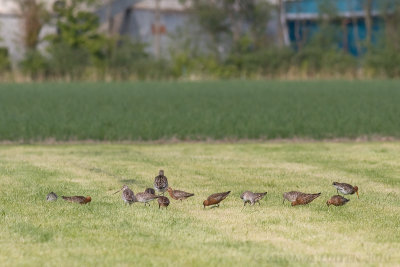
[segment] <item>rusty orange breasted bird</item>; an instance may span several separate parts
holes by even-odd
[[[229,194],[232,191],[226,191],[228,192],[217,193],[210,195],[207,199],[203,201],[203,205],[205,209],[206,206],[215,205],[215,207],[219,207],[219,203],[225,199]]]

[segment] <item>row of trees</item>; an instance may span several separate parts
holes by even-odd
[[[178,78],[190,76],[224,78],[253,77],[275,77],[328,76],[352,77],[365,76],[400,77],[400,2],[384,11],[385,33],[378,45],[370,45],[370,35],[364,43],[359,42],[360,50],[364,50],[364,56],[357,58],[337,46],[343,36],[340,18],[336,16],[333,6],[328,6],[332,0],[327,0],[321,9],[320,30],[309,40],[297,40],[293,47],[284,46],[282,25],[278,23],[277,37],[268,34],[267,25],[273,15],[280,15],[281,1],[276,6],[270,5],[268,1],[250,0],[192,0],[190,14],[197,27],[182,28],[170,37],[175,40],[166,57],[158,60],[145,52],[147,44],[133,41],[120,36],[111,36],[101,33],[97,16],[83,8],[95,4],[95,0],[81,0],[59,1],[49,10],[41,0],[19,0],[24,23],[24,44],[27,51],[24,59],[20,64],[20,70],[26,75],[34,79],[62,78],[75,79],[145,79]],[[41,37],[40,32],[45,25],[54,25],[58,32]],[[370,32],[373,22],[367,14],[365,17],[367,28]],[[46,42],[46,49],[41,51],[39,45]],[[0,50],[0,69],[2,57]]]

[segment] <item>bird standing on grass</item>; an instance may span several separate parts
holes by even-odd
[[[346,203],[350,201],[350,200],[343,197],[339,195],[334,195],[336,196],[332,196],[331,199],[329,199],[326,203],[328,207],[331,205],[338,206],[342,206],[346,204]]]
[[[229,194],[232,191],[226,191],[228,192],[217,193],[210,195],[206,200],[205,199],[203,203],[204,209],[206,206],[215,205],[214,207],[219,207],[219,203],[225,199]]]
[[[164,172],[165,171],[161,170],[159,171],[159,175],[155,177],[154,184],[154,188],[157,192],[161,192],[163,196],[165,194],[163,193],[167,190],[168,186],[168,181],[166,176],[164,176]]]
[[[347,195],[356,193],[359,199],[358,188],[357,186],[353,186],[349,184],[345,183],[332,182],[334,183],[332,185],[336,188],[338,193],[340,192],[341,193],[344,195]]]
[[[311,202],[315,199],[321,195],[321,193],[311,194],[301,193],[303,194],[299,194],[294,202],[291,203],[292,206],[303,205],[305,205]]]
[[[62,198],[66,201],[74,203],[85,204],[90,203],[91,201],[91,197],[89,196],[86,197],[82,196],[62,196]]]
[[[181,200],[181,201],[195,195],[193,193],[189,193],[182,191],[178,190],[174,190],[170,187],[168,187],[168,192],[171,197],[176,200]]]
[[[168,208],[167,207],[169,206],[170,202],[168,198],[164,196],[159,196],[158,198],[159,210],[161,206],[162,207]]]
[[[50,202],[55,201],[57,200],[58,196],[53,192],[49,193],[46,197],[46,200]]]
[[[240,198],[244,201],[244,205],[245,207],[246,203],[250,203],[250,205],[254,205],[257,201],[259,204],[260,205],[259,201],[267,194],[267,192],[261,193],[254,193],[250,191],[244,191],[240,196]]]
[[[123,185],[123,187],[119,190],[114,193],[115,194],[121,191],[122,189],[122,198],[125,203],[130,205],[131,204],[134,202],[135,202],[135,198],[134,193],[127,185]]]

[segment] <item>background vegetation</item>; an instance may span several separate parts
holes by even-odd
[[[46,10],[39,0],[21,0],[21,13],[25,20],[25,45],[27,52],[19,67],[22,75],[30,80],[114,80],[236,78],[306,78],[310,77],[375,78],[395,78],[400,76],[400,32],[398,27],[400,20],[400,2],[388,0],[382,1],[381,6],[385,29],[377,44],[371,45],[371,26],[367,28],[367,40],[357,42],[357,50],[362,55],[356,58],[343,48],[339,48],[337,44],[344,38],[342,31],[343,18],[338,17],[332,0],[322,1],[320,12],[319,31],[308,40],[298,38],[291,48],[283,45],[282,29],[278,27],[277,33],[268,33],[267,23],[271,17],[278,15],[279,5],[273,6],[263,1],[240,1],[224,0],[218,1],[194,0],[190,12],[191,25],[198,25],[193,29],[182,29],[169,37],[174,41],[168,53],[162,58],[155,58],[144,51],[147,44],[129,40],[119,36],[110,36],[100,32],[97,17],[92,13],[79,8],[83,5],[94,5],[96,0],[72,1],[54,6],[52,10]],[[42,37],[38,36],[43,25],[52,25],[57,27],[57,33]],[[0,53],[0,70],[9,71],[8,67]],[[41,43],[46,43],[47,47],[46,51],[40,51],[37,45]],[[365,18],[367,26],[374,22],[367,14]],[[345,18],[356,24],[360,18]],[[369,9],[366,5],[366,15]]]
[[[55,265],[132,265],[195,266],[270,265],[291,266],[328,265],[397,265],[400,260],[400,202],[399,155],[400,147],[399,143],[366,143],[350,144],[319,143],[293,144],[218,144],[132,145],[0,146],[0,261],[3,266],[28,265],[32,266]],[[195,193],[195,196],[181,203],[172,199],[168,210],[159,210],[155,202],[149,207],[137,203],[131,206],[124,206],[120,195],[111,195],[124,184],[128,184],[136,194],[151,185],[160,168],[164,169],[172,187]],[[327,208],[325,201],[337,192],[331,184],[336,180],[345,181],[359,186],[360,200],[354,194],[347,206]],[[282,204],[282,192],[296,190],[315,193],[322,192],[320,197],[307,206],[291,207],[288,203]],[[83,206],[58,200],[55,204],[46,202],[45,197],[51,190],[61,195],[91,195],[92,204]],[[243,204],[239,196],[244,190],[269,191],[259,205],[242,210]],[[203,210],[201,203],[210,193],[232,190],[232,194],[218,208]]]
[[[64,140],[153,140],[177,138],[181,140],[230,139],[243,139],[310,138],[314,139],[371,137],[379,136],[400,138],[400,83],[396,81],[381,81],[349,82],[341,81],[299,82],[227,81],[223,82],[147,82],[125,83],[83,83],[3,84],[0,88],[0,140],[22,141],[29,142],[49,139]]]

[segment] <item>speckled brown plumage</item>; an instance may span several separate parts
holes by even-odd
[[[294,202],[296,199],[300,194],[304,194],[304,193],[297,191],[292,191],[288,192],[285,192],[283,195],[283,204],[285,200],[285,199],[289,201],[290,202]]]
[[[193,193],[189,193],[179,190],[174,190],[170,187],[168,187],[168,192],[171,197],[176,200],[181,200],[181,201],[195,195]]]
[[[157,192],[161,192],[164,196],[164,192],[167,190],[168,186],[168,180],[166,176],[164,176],[164,172],[165,171],[161,170],[159,171],[159,175],[155,177],[154,184],[154,188]]]
[[[245,203],[250,203],[250,205],[253,205],[258,202],[260,205],[259,201],[267,194],[267,192],[261,193],[254,193],[250,191],[246,191],[242,193],[240,197],[244,202],[244,206],[247,204]]]
[[[155,194],[155,190],[152,188],[146,188],[146,190],[144,192],[146,193]]]
[[[332,185],[336,188],[338,193],[340,192],[341,193],[345,195],[353,194],[356,193],[359,199],[358,188],[357,186],[353,186],[349,184],[345,183],[332,182],[334,183]]]
[[[161,206],[162,207],[168,208],[167,207],[169,206],[170,202],[168,198],[164,196],[159,196],[158,198],[159,210]]]
[[[121,191],[122,189],[122,194],[121,196],[123,200],[126,204],[131,204],[135,201],[134,192],[126,185],[125,184],[122,188],[114,193],[115,194]]]
[[[229,194],[232,191],[226,191],[228,192],[217,193],[210,195],[203,203],[204,209],[206,206],[215,205],[217,206],[215,207],[219,207],[219,203],[225,199]]]
[[[66,201],[76,203],[82,204],[86,204],[91,202],[91,197],[89,196],[86,197],[82,196],[62,196],[62,198]]]
[[[291,203],[292,206],[300,205],[304,205],[308,204],[321,195],[321,193],[311,194],[301,193],[303,194],[299,194],[294,202]]]
[[[331,199],[328,200],[327,203],[328,206],[332,205],[337,206],[341,206],[345,205],[349,200],[350,202],[350,200],[343,197],[339,195],[334,195],[336,196],[332,196]]]

